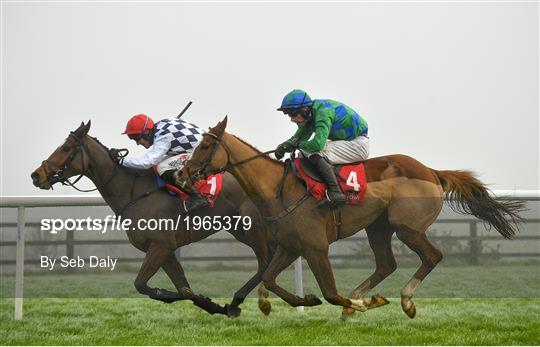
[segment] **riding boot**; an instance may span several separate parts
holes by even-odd
[[[203,206],[208,206],[208,200],[203,196],[194,188],[179,187],[177,186],[174,178],[174,174],[176,170],[167,170],[160,175],[163,179],[176,186],[185,192],[190,195],[190,199],[187,203],[186,212],[190,212],[195,210]]]
[[[341,191],[338,184],[337,179],[332,166],[326,159],[317,154],[313,154],[309,159],[315,165],[319,172],[323,180],[327,187],[327,197],[331,206],[336,207],[345,204],[347,200],[345,195]]]
[[[193,187],[189,188],[182,188],[184,191],[190,195],[190,200],[188,201],[187,208],[187,212],[191,212],[199,208],[204,206],[208,206],[208,200]]]
[[[165,171],[159,176],[168,183],[172,184],[176,186],[175,182],[174,173],[177,171],[175,170],[169,170]]]

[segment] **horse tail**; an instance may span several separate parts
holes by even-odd
[[[436,174],[441,182],[443,190],[447,195],[451,208],[456,212],[464,214],[471,214],[484,221],[490,226],[495,228],[501,235],[507,239],[513,239],[519,226],[525,220],[518,214],[525,209],[522,201],[512,200],[496,201],[490,194],[490,190],[479,180],[471,172],[458,170],[454,171],[441,171],[433,170]]]

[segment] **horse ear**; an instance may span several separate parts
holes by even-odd
[[[90,128],[91,124],[91,121],[88,121],[88,123],[81,122],[81,124],[74,132],[77,136],[81,137],[85,136],[88,132]]]
[[[219,136],[224,132],[227,124],[227,116],[225,116],[225,118],[217,124],[217,125],[210,129],[211,132],[216,135]]]
[[[86,135],[89,131],[91,126],[91,122],[89,119],[88,123],[85,124],[82,129],[81,136],[82,136]]]
[[[228,116],[225,116],[225,118],[217,124],[216,129],[219,133],[223,133],[225,131],[227,124],[228,120]]]

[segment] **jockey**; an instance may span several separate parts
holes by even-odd
[[[175,171],[179,169],[196,147],[202,138],[204,131],[195,125],[178,118],[168,118],[161,120],[154,124],[153,120],[148,116],[144,114],[139,114],[134,116],[129,120],[123,133],[140,145],[149,150],[143,156],[137,157],[130,155],[120,158],[117,150],[111,149],[111,156],[114,161],[127,168],[140,169],[149,169],[155,165],[159,176],[170,183],[175,184],[174,175]],[[188,207],[188,211],[192,211],[200,207],[207,205],[207,199],[204,197],[193,187],[189,189],[182,187],[181,189],[185,191],[191,196]]]
[[[277,147],[275,153],[276,158],[281,159],[286,152],[291,152],[296,148],[315,165],[327,186],[327,197],[331,205],[336,206],[346,203],[346,196],[340,191],[336,176],[331,165],[352,163],[367,160],[369,153],[368,125],[366,121],[351,108],[339,102],[332,100],[312,100],[306,92],[296,88],[284,97],[280,108],[277,109],[290,117],[291,121],[298,125],[298,129],[292,137]]]

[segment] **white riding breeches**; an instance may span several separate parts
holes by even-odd
[[[319,152],[312,153],[301,151],[304,157],[309,157],[312,155],[317,154],[328,159],[331,164],[343,164],[364,161],[369,157],[369,138],[365,136],[358,136],[356,139],[350,140],[327,141],[325,147]]]
[[[182,153],[184,154],[175,155],[168,157],[159,163],[156,168],[158,173],[160,176],[165,172],[171,170],[178,170],[182,168],[185,162],[185,161],[189,159],[191,155],[186,153]]]

